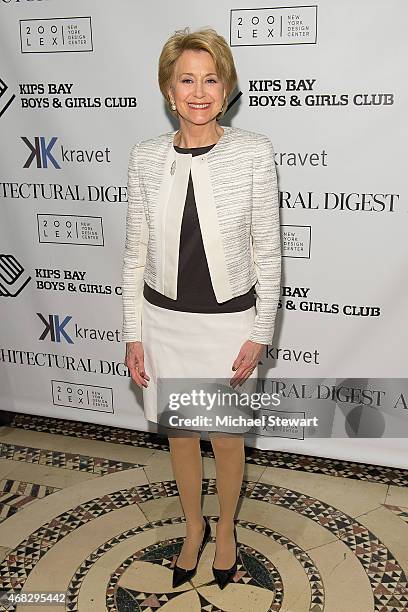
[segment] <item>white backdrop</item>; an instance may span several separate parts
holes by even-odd
[[[284,380],[288,396],[281,409],[293,415],[318,416],[322,427],[314,433],[301,428],[271,429],[247,440],[248,445],[408,468],[406,448],[408,387],[406,376],[407,313],[407,173],[405,164],[407,81],[403,72],[408,44],[405,29],[408,7],[404,0],[371,0],[304,3],[281,2],[229,3],[224,0],[202,3],[76,1],[0,1],[1,242],[0,273],[1,334],[0,343],[0,409],[146,430],[140,390],[133,384],[123,363],[125,346],[121,341],[121,272],[126,210],[126,174],[130,147],[137,141],[175,128],[157,86],[157,62],[163,43],[175,29],[213,27],[230,42],[239,78],[235,101],[221,123],[267,134],[274,143],[279,179],[283,249],[282,293],[273,345],[263,354],[260,372],[266,390],[273,380]],[[330,402],[321,390],[337,388],[339,400]]]

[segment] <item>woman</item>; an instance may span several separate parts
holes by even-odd
[[[173,569],[173,586],[178,586],[195,575],[201,553],[211,533],[208,519],[202,516],[200,432],[204,427],[170,427],[169,403],[161,403],[158,380],[182,380],[223,378],[229,381],[233,390],[238,386],[252,390],[257,376],[257,364],[264,345],[272,342],[280,286],[281,254],[277,181],[272,142],[266,136],[234,127],[222,127],[217,123],[227,109],[228,97],[236,84],[237,77],[231,51],[224,38],[210,28],[189,33],[188,28],[171,36],[164,45],[159,60],[158,80],[162,94],[179,123],[179,129],[138,143],[131,148],[128,173],[128,205],[123,273],[123,323],[122,338],[126,343],[126,364],[135,383],[143,389],[144,412],[148,420],[163,424],[168,434],[172,465],[186,522],[186,537]],[[242,482],[245,458],[242,430],[211,425],[207,428],[214,452],[220,513],[216,528],[216,552],[213,565],[214,578],[222,589],[235,575],[237,564],[237,545],[234,518]],[[184,410],[185,415],[193,414],[191,402]],[[222,405],[217,407],[219,414],[226,410]]]

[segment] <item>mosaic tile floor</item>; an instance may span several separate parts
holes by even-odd
[[[172,566],[183,542],[185,523],[172,472],[167,439],[153,434],[71,421],[15,413],[10,423],[0,427],[0,588],[16,595],[32,592],[65,591],[65,604],[42,607],[21,604],[0,605],[0,610],[32,611],[127,612],[241,611],[324,612],[401,612],[408,609],[408,471],[404,470],[280,452],[246,448],[246,466],[237,515],[237,531],[240,549],[238,569],[233,582],[222,592],[213,581],[211,566],[215,550],[215,526],[218,514],[214,459],[209,442],[202,440],[203,470],[203,511],[210,519],[213,532],[192,582],[171,589]]]

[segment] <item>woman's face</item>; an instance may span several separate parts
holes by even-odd
[[[212,56],[206,50],[185,50],[178,59],[175,65],[172,86],[169,91],[170,99],[175,102],[179,117],[191,123],[202,125],[214,120],[223,105],[225,93],[223,84],[216,73],[216,68]]]

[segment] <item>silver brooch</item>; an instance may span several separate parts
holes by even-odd
[[[173,161],[172,166],[171,164],[171,169],[170,171],[171,175],[174,175],[176,166],[176,161]]]

